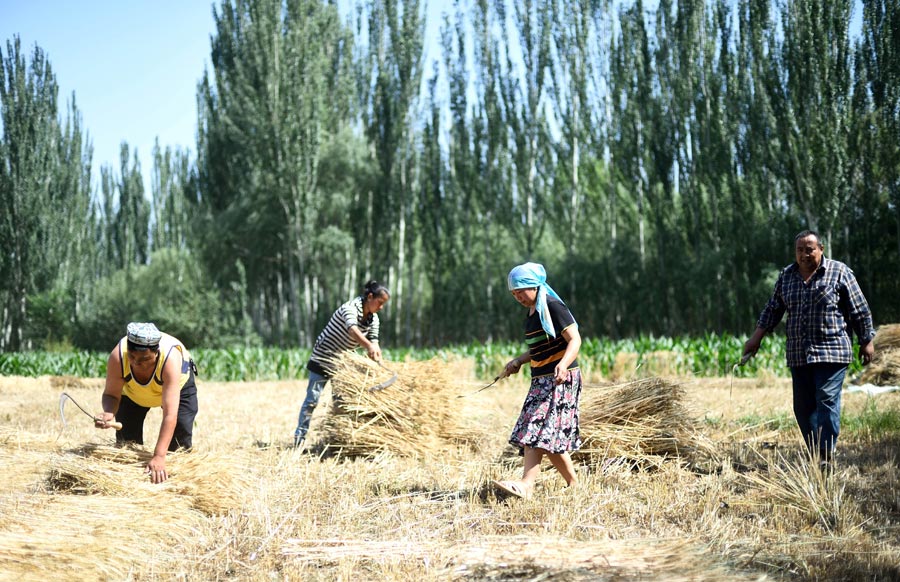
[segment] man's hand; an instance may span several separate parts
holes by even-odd
[[[149,474],[151,482],[155,484],[161,483],[167,480],[168,476],[166,468],[165,456],[154,455],[148,464],[147,469],[147,473]]]
[[[742,356],[742,361],[744,361],[744,357],[748,358],[754,356],[760,348],[762,340],[766,333],[764,329],[757,327],[752,335],[744,344]]]
[[[874,356],[874,346],[872,340],[863,346],[860,346],[859,355],[864,366],[870,364]]]
[[[104,429],[113,428],[109,423],[115,421],[115,414],[108,412],[104,412],[94,419],[95,428]]]

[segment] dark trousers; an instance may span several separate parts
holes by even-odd
[[[192,434],[194,422],[198,409],[197,389],[195,384],[193,371],[191,371],[189,379],[180,392],[180,398],[176,425],[172,439],[168,447],[169,452],[182,448],[190,449],[192,445]],[[127,443],[143,444],[143,431],[144,421],[149,408],[138,405],[124,394],[122,394],[118,410],[115,419],[123,424],[122,430],[116,431],[116,443],[120,445]]]
[[[830,460],[840,429],[841,397],[842,386],[848,365],[839,363],[816,363],[791,368],[793,387],[793,406],[794,414],[804,439],[811,452],[817,451],[822,460]]]

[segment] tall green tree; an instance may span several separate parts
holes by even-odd
[[[498,24],[503,34],[504,64],[499,82],[501,101],[509,132],[513,171],[510,177],[515,194],[513,219],[509,223],[520,242],[523,259],[536,257],[541,239],[551,217],[552,173],[548,170],[554,166],[547,116],[549,104],[552,28],[552,3],[548,0],[525,0],[511,3],[512,14],[508,15],[506,2],[498,2]]]
[[[0,48],[0,118],[3,124],[0,139],[0,210],[0,297],[3,305],[0,318],[0,349],[15,351],[27,347],[24,334],[28,311],[28,297],[49,289],[56,284],[67,286],[77,277],[80,254],[93,252],[88,245],[89,237],[86,231],[87,203],[89,196],[89,148],[85,148],[78,112],[73,98],[65,125],[61,124],[58,114],[56,78],[45,52],[36,45],[27,63],[19,38],[6,42],[6,53]]]
[[[219,265],[217,271],[226,284],[238,277],[238,260],[247,269],[248,293],[256,305],[253,310],[256,326],[277,342],[312,342],[315,286],[328,284],[317,279],[315,265],[309,264],[316,242],[319,213],[327,201],[319,191],[319,166],[325,137],[347,123],[345,104],[349,97],[343,77],[349,74],[353,40],[341,25],[335,5],[318,0],[226,0],[214,13],[216,32],[212,40],[212,74],[206,73],[200,87],[200,131],[198,163],[201,196],[205,206],[206,251],[209,263]],[[223,254],[231,259],[221,266]]]
[[[416,187],[414,183],[417,149],[415,127],[422,76],[422,58],[424,43],[424,20],[419,0],[374,0],[368,4],[368,54],[366,76],[361,79],[364,104],[366,134],[380,173],[366,211],[370,228],[368,269],[385,273],[395,295],[392,308],[394,332],[399,335],[402,327],[407,339],[412,331],[409,325],[410,307],[405,301],[405,288],[413,289],[413,232]]]
[[[151,176],[152,217],[151,226],[151,246],[153,250],[168,248],[187,248],[192,234],[192,222],[196,214],[196,178],[189,152],[179,148],[173,151],[170,147],[161,148],[157,138],[153,150],[153,166]]]
[[[779,79],[769,86],[782,134],[783,160],[782,172],[791,189],[792,203],[809,227],[821,231],[828,243],[830,253],[839,256],[835,234],[843,225],[843,219],[853,194],[849,187],[847,142],[850,125],[852,73],[849,28],[853,5],[852,0],[837,0],[826,2],[815,0],[788,0],[781,13],[783,41],[779,46],[778,57]]]
[[[631,298],[624,307],[620,319],[625,335],[646,329],[645,311],[632,309],[633,304],[656,304],[656,298],[652,296],[653,291],[640,284],[650,268],[651,257],[649,253],[651,208],[649,204],[649,190],[654,187],[650,172],[649,144],[652,138],[650,116],[653,91],[653,63],[649,35],[647,31],[643,3],[639,0],[633,6],[620,8],[618,15],[621,31],[611,46],[610,83],[611,100],[609,152],[613,183],[621,186],[635,208],[635,223],[620,234],[619,249],[633,249],[633,268],[621,272],[623,294]]]
[[[579,253],[581,246],[586,187],[582,175],[587,167],[602,155],[605,128],[601,126],[602,118],[597,116],[602,103],[606,72],[596,48],[603,47],[602,31],[593,25],[602,19],[593,13],[605,11],[605,7],[589,0],[571,2],[555,2],[552,7],[553,48],[552,103],[555,118],[559,124],[560,134],[556,155],[558,162],[553,182],[556,194],[553,215],[565,220],[567,226],[565,240],[567,262],[571,263]],[[574,303],[578,303],[574,279],[569,282],[566,298]]]
[[[878,321],[895,321],[900,315],[900,307],[894,299],[900,292],[900,284],[885,265],[900,265],[900,180],[900,2],[896,0],[864,0],[863,5],[861,33],[855,48],[854,126],[851,147],[853,154],[852,190],[859,193],[851,214],[856,235],[849,245],[848,252],[855,267],[860,271]]]
[[[148,262],[150,254],[150,225],[151,211],[150,202],[145,194],[144,183],[137,151],[131,151],[127,143],[123,142],[120,146],[120,180],[117,184],[118,202],[113,223],[114,241],[119,261],[117,267],[123,269],[135,265],[142,265]]]

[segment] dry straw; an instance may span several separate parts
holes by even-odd
[[[343,354],[334,361],[336,372],[332,379],[333,402],[331,412],[323,422],[320,444],[343,455],[356,456],[370,456],[387,451],[404,456],[413,457],[437,453],[448,448],[463,445],[476,446],[479,432],[464,423],[455,410],[454,400],[458,393],[457,382],[444,362],[435,358],[429,361],[379,364],[361,355],[352,352]],[[390,380],[396,372],[396,379],[388,387],[373,389]]]
[[[320,444],[352,456],[372,456],[387,450],[407,457],[438,453],[463,442],[476,449],[484,431],[462,424],[454,403],[459,390],[445,363],[437,360],[380,366],[361,355],[351,353],[334,360],[337,371],[332,381],[334,400],[331,412],[323,423],[323,438]],[[648,378],[617,385],[604,386],[585,385],[582,395],[580,424],[585,446],[573,456],[582,462],[596,463],[613,456],[657,463],[666,457],[681,456],[708,461],[714,454],[713,447],[698,434],[693,418],[683,406],[683,390],[680,385],[658,378]],[[371,390],[391,377],[392,373],[397,373],[397,380],[385,389]]]
[[[175,547],[177,541],[189,538],[198,521],[190,519],[191,512],[185,503],[169,500],[162,502],[149,496],[137,499],[101,495],[85,496],[59,495],[43,496],[21,495],[2,498],[0,524],[0,570],[7,579],[21,582],[38,581],[124,580],[152,559],[163,557],[151,554],[151,548],[160,547],[163,540]]]
[[[684,391],[681,385],[661,378],[653,377],[615,385],[585,385],[582,392],[580,410],[580,430],[584,443],[581,449],[572,455],[574,460],[595,464],[611,458],[625,458],[656,465],[668,457],[682,457],[695,462],[707,462],[716,456],[714,446],[698,432],[695,420],[683,404]]]
[[[873,360],[861,373],[856,382],[862,384],[867,383],[882,386],[893,386],[900,385],[900,324],[892,324],[879,326],[874,341],[875,356]]]
[[[707,548],[696,540],[670,539],[612,540],[590,541],[538,535],[518,536],[505,535],[480,537],[461,541],[429,540],[290,539],[286,540],[280,553],[296,561],[314,564],[334,564],[349,560],[374,563],[409,561],[445,561],[448,578],[489,580],[514,578],[535,580],[546,579],[648,579],[662,576],[667,580],[718,581],[726,577],[733,580],[760,579],[758,575],[737,576],[709,556]]]
[[[48,488],[55,491],[87,495],[99,494],[135,498],[151,498],[159,500],[186,500],[190,507],[209,515],[221,514],[244,504],[249,485],[245,470],[237,465],[234,459],[218,454],[178,451],[167,455],[168,480],[161,484],[152,484],[143,469],[153,454],[140,447],[119,448],[99,445],[89,445],[80,449],[57,456],[52,462],[47,482]]]

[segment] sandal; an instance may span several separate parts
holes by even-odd
[[[498,489],[509,495],[520,498],[527,499],[530,492],[523,488],[521,484],[515,481],[503,481],[493,480],[492,484]]]

